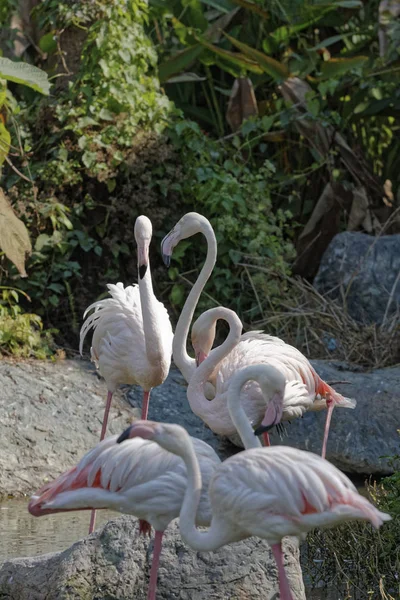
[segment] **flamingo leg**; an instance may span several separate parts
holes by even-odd
[[[108,390],[106,405],[104,413],[101,433],[100,438],[100,442],[104,439],[107,428],[109,414],[112,398],[113,393]],[[96,511],[92,509],[89,528],[89,535],[94,531],[96,518]]]
[[[327,443],[330,425],[333,410],[334,406],[334,402],[331,398],[327,400],[327,405],[328,409],[326,419],[324,433],[323,445],[321,454],[322,458],[325,458],[326,456]]]
[[[148,408],[150,395],[150,391],[144,391],[143,394],[143,399],[142,410],[141,419],[143,420],[147,420]]]
[[[279,584],[280,600],[294,600],[292,595],[287,577],[285,572],[283,560],[283,554],[282,550],[281,543],[279,543],[271,546],[272,551],[277,565],[278,570]]]
[[[268,432],[264,432],[262,435],[264,443],[264,446],[268,447],[271,446],[270,440]]]
[[[159,560],[162,546],[163,531],[155,531],[155,537],[154,544],[153,557],[150,575],[150,580],[147,600],[156,600],[157,575],[158,573]]]

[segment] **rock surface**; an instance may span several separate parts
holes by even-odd
[[[136,600],[146,600],[153,543],[142,537],[137,536],[137,521],[131,517],[124,516],[106,524],[103,528],[63,552],[31,558],[15,559],[4,563],[0,570],[0,597],[9,600]],[[278,596],[277,572],[270,548],[263,540],[252,538],[223,548],[215,552],[195,552],[186,547],[180,537],[178,525],[174,521],[165,533],[160,562],[157,600],[276,600]],[[288,537],[285,541],[285,566],[295,600],[305,600],[303,581],[298,558],[299,554],[296,540]]]
[[[100,378],[92,364],[83,360],[65,360],[52,363],[48,361],[34,361],[14,362],[2,360],[0,364],[0,435],[2,450],[0,454],[0,496],[29,494],[42,486],[47,479],[51,479],[72,466],[99,440],[107,390],[104,381]],[[212,444],[222,457],[228,456],[229,447],[209,430],[191,411],[186,400],[186,386],[178,370],[172,369],[167,381],[152,392],[149,411],[149,419],[181,423],[194,435]],[[126,388],[114,395],[109,418],[108,434],[121,433],[133,418],[140,418],[142,394],[138,387]]]
[[[346,293],[346,306],[349,313],[355,320],[365,323],[382,323],[386,315],[387,319],[399,312],[400,304],[400,280],[395,281],[400,271],[400,235],[390,235],[377,238],[363,233],[355,232],[343,232],[334,237],[323,256],[319,270],[313,282],[318,291],[340,301]]]

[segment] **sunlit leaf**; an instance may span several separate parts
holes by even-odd
[[[57,49],[57,43],[55,37],[55,32],[49,32],[41,37],[38,44],[40,49],[44,52],[48,54],[55,52]]]
[[[5,159],[8,154],[10,147],[11,137],[9,132],[6,128],[3,123],[0,122],[0,166],[4,163]]]
[[[276,81],[280,82],[288,78],[290,75],[288,68],[283,64],[263,53],[245,44],[226,34],[225,35],[226,38],[245,55],[257,63],[262,70],[269,75]]]
[[[49,95],[50,85],[47,74],[46,72],[30,64],[22,62],[15,62],[3,57],[0,57],[0,78],[2,78],[16,83],[25,85],[45,95]]]
[[[323,78],[332,78],[340,76],[344,74],[353,69],[359,68],[363,66],[368,59],[368,57],[364,56],[355,56],[357,57],[345,58],[333,58],[328,61],[323,62],[321,66],[321,70]]]
[[[206,41],[205,39],[197,38],[200,44],[201,44],[206,48],[218,55],[218,56],[240,68],[241,71],[245,72],[250,71],[259,74],[263,72],[262,68],[254,61],[250,59],[246,56],[244,54],[231,52],[223,49]]]
[[[26,255],[31,254],[32,248],[28,232],[24,224],[15,214],[3,191],[0,189],[0,247],[10,261],[13,262],[22,277],[26,277],[25,264]]]
[[[203,47],[199,44],[195,44],[176,54],[159,65],[158,68],[160,82],[163,83],[173,76],[188,68],[203,52]]]

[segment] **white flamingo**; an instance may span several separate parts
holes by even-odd
[[[214,357],[208,364],[205,377],[209,385],[215,385],[216,396],[223,396],[233,375],[239,368],[253,364],[270,364],[282,372],[287,382],[282,420],[290,420],[301,416],[307,411],[318,411],[328,409],[325,426],[322,450],[322,457],[325,458],[331,417],[334,406],[346,408],[353,408],[357,405],[355,400],[344,397],[320,378],[308,360],[299,350],[276,337],[256,331],[244,334],[222,361],[217,363]],[[198,363],[206,360],[207,350],[212,345],[218,319],[229,321],[231,310],[222,308],[215,308],[204,312],[195,322],[192,329],[192,343],[198,358]],[[199,392],[194,396],[188,393],[188,398],[193,411],[205,421],[215,433],[223,433],[216,428],[220,415],[211,416],[214,400],[206,404],[203,395]],[[253,403],[252,419],[256,422],[263,415],[265,408],[259,388],[254,384],[251,389],[245,389],[246,394],[243,400],[249,406]],[[239,327],[238,323],[234,319],[234,326]],[[270,445],[266,434],[266,445]],[[231,437],[232,433],[225,434]],[[206,421],[204,414],[208,416]]]
[[[235,370],[246,365],[268,361],[282,369],[290,384],[286,388],[285,407],[283,419],[288,420],[300,416],[307,410],[319,410],[328,409],[325,426],[322,450],[322,456],[325,457],[331,417],[334,406],[346,408],[353,408],[357,405],[355,400],[343,397],[320,378],[307,360],[298,350],[279,339],[259,331],[244,333],[231,356],[227,356],[224,362],[208,374],[208,380],[204,382],[204,395],[206,400],[213,400],[216,393],[220,396],[224,393],[230,377]],[[207,219],[197,213],[186,213],[164,239],[161,246],[164,262],[169,265],[174,247],[182,240],[199,233],[205,236],[207,243],[207,257],[199,276],[190,293],[182,310],[176,329],[173,344],[173,355],[175,363],[189,383],[196,369],[196,363],[200,364],[208,355],[215,339],[216,314],[208,311],[199,317],[192,329],[192,344],[195,351],[196,359],[191,359],[186,350],[186,343],[191,321],[199,298],[216,262],[217,252],[217,244],[213,228]],[[199,401],[191,403],[192,409],[203,419]],[[220,417],[216,416],[215,421],[204,419],[213,431],[217,432],[215,425]],[[202,406],[208,415],[212,406],[204,404],[202,397]],[[218,371],[223,368],[217,392],[216,390]],[[269,436],[266,432],[264,436],[265,444],[269,446]],[[259,406],[258,417],[262,415],[262,406]],[[225,417],[230,421],[229,414],[225,410]],[[300,381],[306,385],[306,389],[299,385]],[[227,436],[234,435],[234,431]]]
[[[31,515],[40,516],[70,510],[109,508],[123,513],[132,514],[154,526],[156,533],[148,596],[149,600],[155,600],[158,567],[163,534],[169,523],[179,515],[187,484],[186,468],[183,461],[178,457],[162,449],[156,443],[137,439],[129,440],[130,427],[117,440],[117,436],[108,437],[86,454],[78,465],[45,486],[31,498],[28,508]],[[220,461],[213,449],[201,440],[192,437],[192,443],[201,472],[203,489],[195,518],[198,525],[209,525],[211,521],[211,511],[207,491],[211,479]],[[275,368],[263,365],[242,370],[237,376],[240,385],[250,377],[256,377],[265,395],[272,399],[270,411],[276,415],[276,421],[280,418],[285,384],[284,378]],[[242,414],[238,394],[231,402],[231,408],[240,430]],[[247,448],[253,445],[254,433],[249,425],[243,429],[243,442]]]
[[[191,440],[186,431],[179,425],[155,423],[150,421],[138,421],[131,426],[128,435],[131,439],[136,436],[156,442],[164,449],[181,457],[186,463],[188,484],[180,513],[180,532],[185,542],[197,551],[213,551],[227,544],[253,536],[265,538],[271,547],[278,569],[280,600],[293,600],[284,567],[281,543],[284,536],[305,536],[307,532],[316,527],[329,527],[355,519],[370,521],[378,529],[390,516],[378,510],[365,498],[361,496],[348,478],[326,460],[314,454],[289,447],[258,447],[238,453],[225,461],[217,468],[209,486],[209,494],[212,510],[211,526],[207,532],[197,530],[195,519],[197,508],[203,492],[201,473]]]
[[[173,332],[167,310],[162,303],[158,301],[153,292],[149,259],[149,248],[152,235],[152,224],[146,216],[139,216],[135,223],[134,234],[137,245],[138,265],[138,284],[124,288],[122,283],[106,285],[112,297],[92,303],[84,313],[84,318],[93,309],[95,310],[83,323],[80,333],[80,349],[81,355],[85,338],[89,331],[93,329],[91,356],[106,382],[108,392],[101,433],[100,440],[105,436],[112,395],[120,384],[138,384],[143,388],[142,419],[146,419],[151,389],[163,383],[168,374],[171,360]],[[92,513],[89,534],[94,530],[95,512]]]

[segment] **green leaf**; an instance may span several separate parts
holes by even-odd
[[[216,55],[238,67],[243,72],[249,71],[254,73],[261,74],[263,71],[261,67],[255,62],[244,55],[245,54],[230,52],[232,51],[225,50],[200,38],[196,38],[199,42],[202,45],[216,54]]]
[[[262,70],[273,78],[275,81],[280,82],[290,77],[290,73],[285,65],[259,51],[254,49],[247,45],[226,34],[224,34],[227,39],[245,55],[257,63]]]
[[[322,63],[321,67],[322,77],[325,78],[334,78],[342,75],[346,73],[351,70],[362,67],[369,58],[365,56],[355,56],[357,57],[345,58],[333,58],[328,61]]]
[[[328,47],[333,44],[346,38],[347,37],[349,37],[349,33],[344,34],[336,35],[327,38],[323,40],[318,44],[312,47],[307,49],[309,51],[313,51],[327,47]]]
[[[160,82],[164,83],[172,76],[177,74],[186,69],[202,54],[203,50],[202,46],[199,44],[195,44],[176,54],[159,65],[158,69]]]
[[[233,8],[234,10],[234,3],[229,0],[201,0],[202,3],[208,6],[210,6],[224,13],[229,13]]]
[[[100,119],[108,121],[113,121],[115,117],[115,116],[112,112],[105,108],[103,108],[100,110],[99,117]]]
[[[185,295],[185,293],[183,285],[178,284],[174,284],[171,291],[170,295],[170,299],[173,305],[175,305],[180,306],[183,302]]]
[[[0,57],[0,78],[2,78],[16,83],[25,85],[45,95],[49,95],[50,85],[48,78],[47,73],[36,67],[27,63],[21,62],[15,62],[3,57]]]
[[[0,122],[0,166],[4,163],[5,159],[8,154],[10,147],[11,137],[9,132],[6,128],[3,123]]]
[[[205,81],[207,77],[201,77],[195,73],[189,72],[185,73],[183,73],[179,75],[169,78],[167,82],[165,82],[169,84],[174,83],[179,83],[192,82],[190,83]]]
[[[235,4],[252,12],[253,12],[263,19],[265,20],[269,19],[270,16],[268,12],[264,10],[263,9],[257,2],[253,2],[248,0],[232,0],[234,4]]]
[[[49,32],[41,37],[38,44],[40,49],[44,52],[48,54],[50,54],[56,51],[57,49],[57,43],[55,39],[55,32]]]

